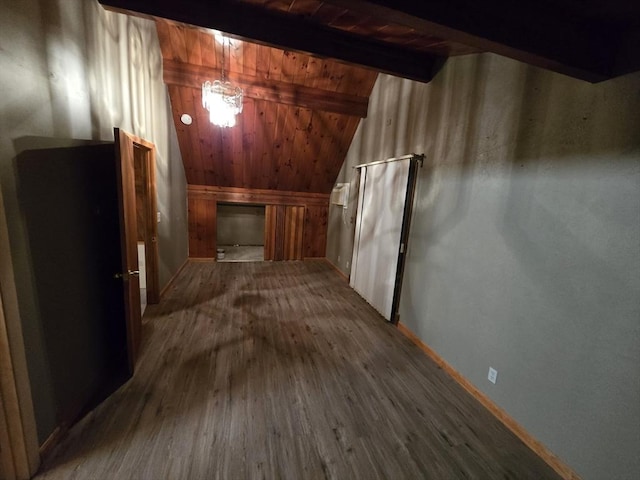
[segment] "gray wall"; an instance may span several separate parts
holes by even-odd
[[[218,204],[217,209],[217,245],[250,245],[259,246],[264,245],[265,225],[265,206],[239,205],[232,205]]]
[[[381,75],[372,93],[369,117],[361,122],[348,155],[344,176],[351,165],[412,152],[426,153],[427,159],[420,173],[400,310],[401,321],[449,363],[585,479],[640,478],[640,160],[640,75],[635,74],[593,85],[489,54],[453,58],[429,85]],[[352,226],[334,220],[330,225],[328,254],[333,261],[340,253],[342,269],[351,254]],[[496,386],[486,380],[489,365],[499,370]]]
[[[160,281],[164,286],[187,257],[186,182],[170,112],[167,91],[162,81],[161,58],[154,22],[104,11],[94,0],[14,0],[3,2],[0,18],[0,102],[0,186],[5,209],[0,214],[0,221],[6,218],[10,245],[0,245],[3,250],[10,247],[12,266],[3,266],[2,279],[13,277],[17,292],[19,319],[15,313],[7,321],[22,323],[39,438],[42,442],[55,425],[49,361],[44,352],[39,310],[34,296],[31,258],[17,195],[15,176],[15,157],[23,150],[44,147],[75,145],[92,141],[113,141],[113,127],[117,126],[155,143],[157,150],[158,207],[162,217],[159,225]]]

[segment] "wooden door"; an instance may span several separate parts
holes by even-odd
[[[301,260],[303,255],[303,240],[304,226],[305,206],[295,205],[267,205],[265,209],[265,260],[273,260],[277,261],[286,260]]]
[[[120,239],[122,256],[120,277],[122,281],[125,311],[129,370],[133,373],[141,341],[141,311],[137,243],[137,222],[135,180],[134,150],[139,143],[137,138],[115,127],[114,131],[118,197],[120,225]]]

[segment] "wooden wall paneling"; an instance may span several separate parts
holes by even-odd
[[[285,106],[280,111],[285,117],[282,134],[283,141],[276,160],[278,176],[276,186],[280,190],[296,190],[289,188],[287,180],[289,172],[293,167],[293,163],[292,156],[294,140],[297,128],[300,108]]]
[[[205,184],[219,184],[222,179],[220,169],[218,165],[222,156],[222,145],[219,136],[214,134],[214,126],[210,123],[208,111],[201,106],[201,92],[195,89],[191,89],[192,93],[192,98],[193,110],[184,112],[190,114],[193,120],[192,125],[187,127],[192,132],[191,136],[195,138],[199,142],[200,150],[201,163],[203,171],[202,176]]]
[[[314,87],[316,80],[321,73],[322,67],[324,63],[322,59],[316,57],[310,56],[307,65],[307,69],[305,77],[303,84],[308,87]]]
[[[328,201],[326,205],[314,206],[307,206],[304,221],[304,240],[303,238],[304,251],[303,255],[305,258],[326,257],[326,251],[328,214]]]
[[[234,175],[234,185],[253,185],[252,180],[252,173],[244,160],[243,137],[246,124],[251,124],[252,120],[249,109],[248,114],[245,119],[244,112],[238,116],[236,125],[232,128],[222,128],[231,140],[231,155],[228,160],[233,164]]]
[[[212,198],[222,202],[249,204],[280,205],[287,205],[298,204],[323,206],[328,205],[330,194],[320,193],[285,191],[261,189],[249,189],[233,187],[224,187],[200,185],[188,185],[188,194],[189,198]]]
[[[201,34],[199,37],[201,56],[201,64],[208,67],[213,68],[219,68],[218,61],[216,56],[215,39],[213,34],[203,35]]]
[[[173,24],[169,29],[169,40],[172,46],[174,57],[173,55],[173,59],[183,62],[188,62],[188,57],[184,32],[185,26]]]
[[[282,78],[282,63],[284,51],[279,49],[270,48],[269,51],[270,60],[269,61],[269,67],[268,78],[271,80],[280,81]]]
[[[243,73],[243,46],[246,43],[238,40],[232,39],[230,41],[225,39],[225,54],[224,56],[226,65],[224,67],[227,72]]]
[[[256,66],[257,62],[258,46],[254,43],[249,42],[245,42],[243,46],[244,50],[243,59],[243,73],[247,75],[255,76],[257,74],[257,70]]]
[[[225,174],[224,181],[224,185],[231,185],[244,186],[242,183],[242,176],[237,174],[234,162],[232,156],[233,149],[231,141],[231,133],[229,128],[222,128],[212,125],[211,128],[215,133],[215,134],[220,136],[222,147],[222,157],[220,160],[222,169]]]
[[[198,179],[197,172],[194,168],[193,153],[190,147],[190,134],[187,130],[187,126],[180,121],[180,113],[182,109],[180,90],[184,87],[168,85],[168,89],[169,93],[177,136],[185,171],[185,176],[188,184],[199,184]]]
[[[286,210],[287,206],[283,205],[277,205],[276,207],[275,246],[274,260],[281,261],[285,259],[285,240],[284,236],[285,232]]]
[[[285,206],[284,254],[284,260],[301,260],[303,256],[303,240],[304,220],[305,206]]]
[[[317,89],[328,90],[331,88],[331,77],[332,69],[335,64],[336,63],[329,60],[325,59],[322,60],[318,74],[313,80],[310,86]]]
[[[164,59],[174,59],[175,56],[170,38],[171,33],[170,31],[174,23],[167,20],[161,19],[156,19],[156,29],[163,58]]]
[[[297,190],[304,191],[305,189],[299,183],[304,180],[305,174],[300,172],[304,172],[304,165],[308,159],[310,140],[312,128],[312,111],[305,108],[299,108],[296,129],[293,141],[290,164],[285,171],[286,175],[284,179],[285,189],[290,190]]]
[[[189,250],[189,256],[195,258],[216,258],[216,235],[217,203],[215,197],[209,198],[196,197],[190,196],[188,200]]]
[[[337,115],[327,112],[316,112],[318,125],[320,132],[321,141],[318,150],[314,152],[314,166],[312,174],[309,177],[310,181],[308,191],[326,191],[326,184],[329,177],[334,179],[332,187],[339,172],[341,165],[335,170],[335,163],[343,160],[337,158],[330,160],[331,168],[327,162],[321,160],[330,158],[330,154],[332,146],[333,132],[336,127],[337,119]]]
[[[284,50],[282,58],[281,77],[281,81],[290,83],[294,83],[294,78],[295,78],[298,60],[298,53],[296,52]]]
[[[257,45],[256,66],[256,77],[261,80],[265,80],[269,79],[269,75],[270,57],[269,47],[261,45]]]
[[[311,58],[310,56],[302,53],[297,54],[295,69],[293,73],[292,82],[295,84],[303,85],[305,81],[307,73],[307,65]]]
[[[272,107],[265,110],[265,142],[267,146],[268,156],[267,154],[268,161],[264,165],[268,165],[266,171],[263,171],[264,184],[270,189],[277,189],[279,185],[280,172],[281,166],[281,157],[283,150],[283,141],[287,143],[287,139],[282,140],[282,129],[286,123],[288,114],[292,107],[288,105],[279,104],[275,105],[267,103],[266,107]]]
[[[275,205],[265,205],[265,236],[264,257],[265,261],[271,261],[275,260],[275,255],[276,215],[277,213]]]
[[[201,38],[205,36],[198,30],[194,28],[189,28],[185,27],[184,32],[185,44],[187,56],[187,62],[193,64],[201,65],[202,61]]]
[[[193,123],[185,126],[184,132],[186,133],[184,149],[181,145],[181,152],[188,149],[190,153],[189,157],[193,180],[192,183],[201,184],[205,183],[204,166],[202,158],[202,149],[200,144],[198,130],[201,126],[197,115],[192,115]],[[199,105],[198,104],[200,96],[196,89],[183,87],[179,89],[179,99],[177,116],[185,112],[195,112]],[[178,117],[178,123],[182,123]]]

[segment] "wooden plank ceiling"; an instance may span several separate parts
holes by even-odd
[[[492,52],[543,68],[593,82],[601,81],[640,69],[640,2],[629,0],[496,0],[486,2],[471,0],[422,1],[410,0],[182,0],[98,0],[104,5],[112,9],[165,18],[223,31],[239,39],[246,39],[292,51],[300,51],[368,67],[383,72],[425,82],[429,82],[448,56],[483,51]]]
[[[361,117],[366,115],[368,98],[378,73],[374,71],[329,60],[233,39],[230,48],[225,48],[227,77],[245,88],[244,108],[235,127],[221,128],[211,124],[201,101],[201,86],[204,80],[221,79],[223,56],[222,45],[214,39],[213,31],[159,19],[156,23],[164,62],[164,75],[169,91],[174,119],[188,183],[194,185],[327,193],[331,190]],[[185,125],[179,119],[185,112],[193,118],[192,125]]]

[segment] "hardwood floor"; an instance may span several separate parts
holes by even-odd
[[[45,463],[38,479],[356,479],[559,478],[552,470],[404,336],[388,324],[345,283],[334,270],[322,261],[264,263],[189,263],[159,305],[150,305],[145,316],[143,345],[136,374],[128,383],[75,426]]]

